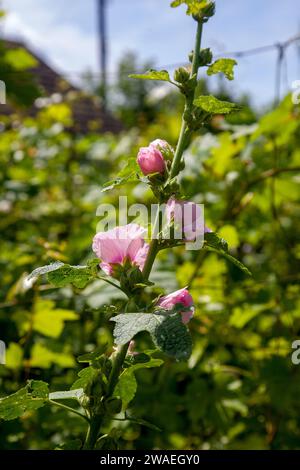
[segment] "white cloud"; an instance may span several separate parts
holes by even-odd
[[[63,23],[56,21],[55,11],[48,11],[43,2],[37,7],[37,2],[32,0],[23,1],[22,8],[19,0],[14,0],[14,9],[10,8],[5,19],[4,30],[5,36],[14,39],[21,39],[32,48],[32,50],[52,64],[60,70],[68,72],[81,71],[88,68],[93,69],[97,69],[97,45],[95,36],[82,30],[79,25],[73,24],[67,22]],[[27,15],[24,11],[25,2],[27,7]],[[30,7],[35,3],[34,9]]]

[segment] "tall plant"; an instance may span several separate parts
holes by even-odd
[[[146,421],[126,415],[128,405],[135,395],[137,387],[135,373],[138,369],[162,366],[163,360],[156,356],[157,349],[177,360],[187,360],[192,351],[192,341],[187,325],[194,312],[194,303],[187,287],[163,296],[155,296],[155,287],[151,281],[151,271],[155,260],[160,251],[193,241],[198,229],[197,218],[192,216],[191,224],[185,224],[184,213],[187,208],[195,209],[195,203],[184,200],[178,177],[184,166],[183,155],[193,134],[202,127],[215,115],[230,113],[238,109],[235,104],[219,100],[212,96],[201,96],[198,78],[199,67],[206,67],[208,75],[223,73],[229,80],[233,80],[234,59],[220,59],[213,62],[211,50],[200,48],[204,24],[215,14],[215,3],[209,0],[175,0],[170,4],[174,8],[186,4],[187,13],[196,23],[196,34],[194,50],[189,54],[190,66],[177,68],[172,79],[167,71],[151,70],[144,74],[132,75],[133,80],[160,80],[173,84],[185,98],[181,129],[175,151],[166,141],[159,139],[140,149],[137,159],[140,180],[149,185],[158,204],[157,214],[152,232],[153,236],[149,244],[145,241],[145,229],[134,223],[95,234],[92,247],[96,257],[88,262],[86,266],[72,266],[58,262],[36,269],[28,278],[34,283],[38,277],[46,274],[49,281],[56,287],[71,285],[78,289],[84,289],[88,283],[100,278],[123,292],[127,297],[123,311],[110,319],[115,323],[114,331],[115,349],[111,350],[102,348],[79,357],[78,362],[88,365],[79,372],[79,377],[68,391],[49,393],[48,383],[31,379],[25,387],[14,394],[0,400],[0,418],[7,420],[15,419],[29,410],[35,410],[47,404],[58,406],[79,416],[87,422],[87,433],[83,443],[78,443],[78,448],[87,449],[117,447],[118,432],[105,433],[109,422],[115,419],[124,420],[129,419],[151,427]],[[216,234],[207,229],[202,251],[215,251],[249,274],[247,268],[229,254],[227,243]],[[171,228],[181,224],[184,234],[182,239],[165,240],[160,229],[160,204],[166,204],[168,220]],[[134,351],[133,337],[142,331],[149,333],[156,347],[152,350],[146,350],[139,354]],[[106,189],[118,186],[136,175],[136,170],[130,163],[115,180],[107,185]],[[62,402],[66,399],[77,399],[77,406],[72,408]]]

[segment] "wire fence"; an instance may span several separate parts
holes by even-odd
[[[264,45],[244,50],[226,52],[215,54],[213,58],[217,59],[222,57],[243,58],[271,52],[277,52],[276,59],[275,76],[274,80],[275,84],[275,97],[274,102],[276,105],[280,101],[282,84],[283,71],[285,72],[286,82],[287,84],[287,57],[286,52],[291,45],[295,45],[298,46],[299,63],[300,65],[300,34],[292,36],[286,40],[281,42],[276,42],[272,44]],[[68,80],[88,79],[92,81],[100,83],[102,75],[101,72],[87,71],[67,71],[60,73],[60,76]],[[107,77],[111,82],[118,78],[122,77],[124,78],[128,76],[128,72],[111,71],[106,73]],[[187,62],[178,62],[154,67],[160,71],[164,69],[173,70],[178,67],[187,65]],[[133,74],[137,74],[145,72],[145,69],[129,71]],[[17,74],[23,71],[13,71],[12,73]]]

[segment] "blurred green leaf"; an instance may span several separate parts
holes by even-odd
[[[123,410],[125,410],[134,397],[136,393],[137,389],[137,382],[134,373],[140,369],[158,367],[162,365],[163,361],[159,359],[150,358],[148,361],[137,363],[125,369],[123,373],[120,375],[119,379],[113,395],[118,396],[122,399],[123,406]]]
[[[28,51],[23,48],[16,48],[14,49],[10,49],[5,51],[5,55],[4,58],[5,62],[15,69],[17,71],[23,71],[29,68],[33,68],[37,65],[37,61]]]
[[[206,13],[208,7],[212,5],[213,2],[210,0],[173,0],[170,7],[175,8],[183,4],[187,4],[187,15],[191,15],[195,16],[202,15],[202,13],[205,17],[205,11]]]
[[[79,378],[75,381],[71,387],[71,390],[83,389],[85,391],[92,384],[94,380],[97,376],[99,372],[94,368],[90,366],[81,370],[78,374]]]
[[[198,96],[193,102],[195,106],[200,108],[204,111],[210,114],[228,114],[236,111],[240,109],[240,107],[233,103],[219,100],[211,95],[206,96]]]
[[[223,73],[229,81],[234,79],[234,66],[238,63],[233,59],[226,58],[222,58],[217,60],[212,64],[208,67],[207,72],[208,76],[219,73]]]
[[[133,74],[129,75],[129,78],[145,80],[155,80],[171,82],[171,80],[168,72],[165,70],[157,71],[152,69],[147,72],[143,74]]]
[[[118,174],[116,178],[113,180],[106,182],[103,186],[102,192],[108,191],[120,186],[126,184],[130,182],[137,182],[139,181],[138,176],[139,171],[139,166],[137,165],[136,158],[130,158],[126,164],[121,170]]]
[[[204,247],[209,251],[212,251],[221,255],[229,261],[236,266],[247,275],[252,276],[252,275],[248,268],[240,261],[228,253],[228,244],[223,238],[219,238],[216,233],[205,233],[205,243]]]

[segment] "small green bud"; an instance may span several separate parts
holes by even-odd
[[[189,110],[185,110],[183,116],[183,117],[185,121],[188,125],[192,122],[193,118],[192,112]]]
[[[213,55],[209,47],[204,49],[201,49],[199,56],[199,65],[200,67],[208,65],[212,62]]]
[[[180,67],[174,71],[174,80],[179,83],[183,84],[187,82],[190,78],[190,73],[188,69],[184,67]]]
[[[89,397],[85,394],[83,394],[79,399],[79,401],[82,407],[86,409],[89,408],[90,404],[90,397]]]
[[[208,1],[206,5],[202,7],[200,12],[197,14],[193,15],[193,17],[196,21],[207,22],[209,18],[213,16],[215,13],[215,2],[213,1]]]
[[[208,19],[209,18],[213,16],[214,16],[216,7],[214,1],[210,1],[207,6],[203,8],[203,17]]]

